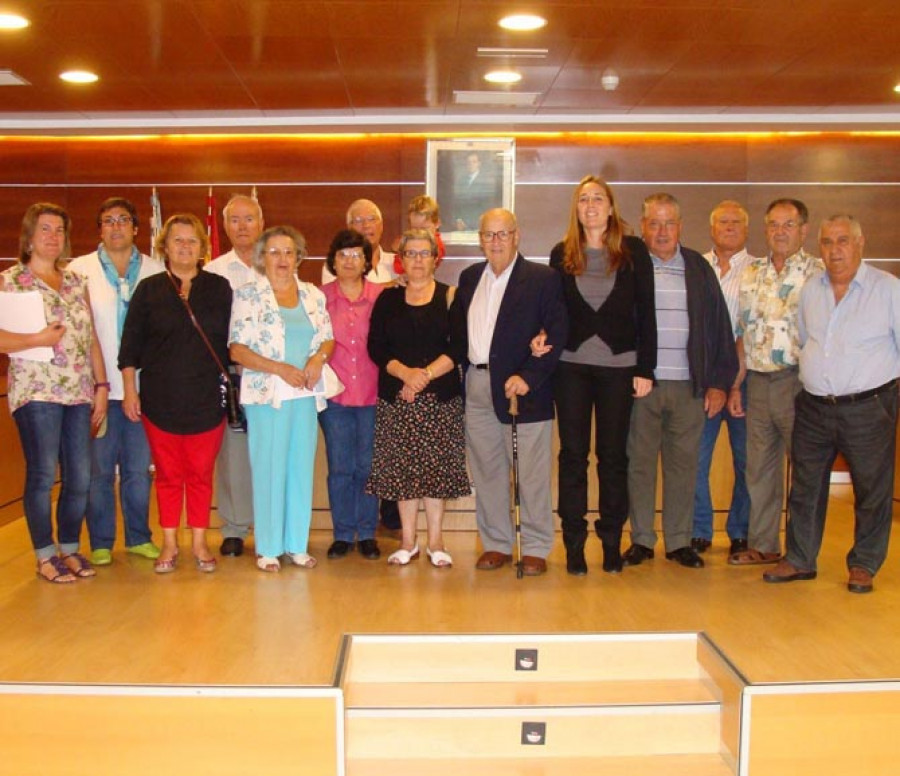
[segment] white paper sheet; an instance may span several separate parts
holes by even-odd
[[[274,395],[282,401],[320,395],[324,395],[325,391],[324,380],[322,376],[313,389],[292,387],[278,375],[274,375],[275,380]]]
[[[39,291],[18,293],[0,292],[0,329],[15,333],[36,333],[44,329],[48,324],[45,317],[42,297]],[[50,362],[53,357],[53,348],[45,346],[12,352],[11,357],[35,361]]]

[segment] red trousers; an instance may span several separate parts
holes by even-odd
[[[215,461],[224,436],[225,420],[210,431],[194,434],[176,434],[163,431],[143,415],[142,419],[156,470],[156,486],[160,524],[162,528],[178,528],[181,523],[181,515],[186,503],[187,525],[192,528],[209,528]]]

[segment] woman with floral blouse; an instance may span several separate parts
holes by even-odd
[[[65,210],[55,204],[41,203],[30,206],[23,219],[19,247],[19,264],[0,274],[0,291],[16,293],[39,292],[47,326],[36,333],[23,334],[0,330],[0,351],[11,354],[9,372],[9,405],[19,432],[26,463],[24,504],[26,519],[36,556],[38,577],[52,583],[71,583],[96,573],[79,550],[79,538],[87,504],[90,481],[90,442],[92,425],[98,429],[106,416],[109,382],[93,325],[86,281],[62,266],[69,253],[71,221]],[[57,531],[53,534],[51,493],[59,464],[62,484],[56,509]],[[53,348],[50,361],[28,358],[25,350],[36,347]]]
[[[285,555],[293,564],[312,569],[317,561],[307,552],[311,515],[314,465],[317,442],[317,411],[325,408],[325,396],[315,390],[334,347],[332,327],[322,292],[297,278],[297,267],[306,254],[305,238],[290,226],[278,226],[265,230],[256,243],[251,263],[259,276],[235,292],[231,321],[230,350],[231,359],[242,366],[241,399],[248,421],[248,440],[252,477],[255,539],[258,569],[268,572],[280,571],[280,556]]]

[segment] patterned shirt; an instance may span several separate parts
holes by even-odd
[[[739,298],[739,310],[736,335],[742,337],[747,368],[758,372],[772,372],[795,366],[799,363],[800,342],[798,312],[801,289],[808,278],[816,272],[825,268],[822,260],[801,250],[786,260],[781,272],[777,272],[768,257],[754,259],[747,265],[742,276]]]
[[[33,274],[27,265],[18,264],[2,273],[5,291],[15,293],[39,291],[42,296],[45,317],[48,323],[58,322],[67,327],[63,336],[53,348],[53,356],[50,363],[23,359],[11,354],[8,376],[8,400],[11,413],[31,401],[50,402],[58,404],[73,405],[93,402],[94,380],[91,359],[91,348],[93,333],[89,306],[86,295],[87,283],[82,276],[67,269],[63,270],[60,291],[56,291]]]
[[[229,344],[238,343],[267,358],[280,362],[285,360],[285,325],[274,292],[268,279],[263,275],[257,275],[255,281],[242,286],[235,292],[232,307]],[[323,293],[313,285],[298,280],[299,304],[303,306],[314,328],[314,332],[308,354],[316,353],[322,343],[333,339],[332,327]],[[281,407],[281,398],[276,394],[276,375],[244,368],[241,382],[241,404],[268,404],[277,409]],[[326,400],[317,394],[316,403],[319,412],[326,407]]]

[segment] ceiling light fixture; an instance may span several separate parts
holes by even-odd
[[[85,84],[97,82],[99,80],[99,76],[92,72],[79,70],[65,71],[59,75],[60,79],[70,83],[81,84]]]
[[[17,30],[26,28],[30,25],[30,21],[26,18],[16,14],[6,13],[0,13],[0,30]]]
[[[603,71],[601,78],[601,84],[603,89],[607,91],[613,91],[617,89],[620,81],[618,73],[612,68],[608,68]]]
[[[533,31],[542,28],[547,24],[547,20],[542,17],[531,14],[514,14],[503,18],[498,22],[499,26],[505,29],[513,31]]]
[[[896,93],[900,93],[900,84],[899,82],[896,86],[895,84],[894,90]]]
[[[522,79],[522,75],[516,72],[508,70],[499,70],[489,72],[484,76],[484,80],[490,83],[497,84],[506,84],[506,85],[518,83]]]
[[[484,58],[498,58],[509,59],[514,58],[537,59],[546,59],[550,50],[546,48],[530,48],[508,47],[477,47],[477,56]]]

